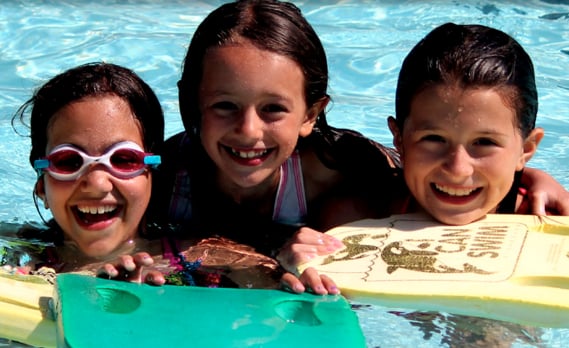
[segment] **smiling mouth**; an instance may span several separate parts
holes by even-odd
[[[481,187],[475,188],[454,188],[440,185],[436,184],[431,184],[432,187],[436,192],[444,194],[449,196],[456,197],[465,197],[479,192],[483,189]]]
[[[233,156],[237,157],[241,159],[253,159],[266,157],[269,153],[273,151],[272,149],[255,150],[251,150],[245,151],[235,149],[235,148],[224,146],[229,153]]]
[[[105,205],[101,206],[76,206],[74,210],[75,214],[82,223],[87,224],[91,224],[96,223],[102,221],[108,220],[117,216],[120,211],[119,207],[115,205]]]

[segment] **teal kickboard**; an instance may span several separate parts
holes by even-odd
[[[346,299],[338,295],[295,294],[277,290],[191,287],[165,285],[161,287],[108,280],[75,274],[60,274],[57,278],[54,296],[53,308],[57,323],[57,346],[68,348],[111,347],[264,347],[365,347],[366,343],[356,314]]]

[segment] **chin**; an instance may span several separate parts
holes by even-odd
[[[104,259],[109,258],[114,255],[114,251],[118,248],[107,245],[102,245],[98,244],[100,245],[90,245],[87,247],[83,249],[83,254],[88,257],[96,259]]]
[[[87,256],[87,257],[95,259],[105,259],[109,257],[109,256],[112,252],[112,250],[106,250],[108,249],[102,250],[98,250],[100,249],[96,250],[89,250],[83,253]]]
[[[435,219],[444,224],[451,225],[465,225],[480,219],[481,217],[477,215],[465,214],[431,214]]]

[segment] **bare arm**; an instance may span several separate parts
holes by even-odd
[[[543,171],[533,168],[525,168],[521,180],[522,187],[524,187],[527,192],[524,200],[517,210],[517,213],[523,213],[541,215],[551,214],[552,215],[569,215],[569,192],[558,182],[550,175]]]

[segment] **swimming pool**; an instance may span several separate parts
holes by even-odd
[[[432,28],[447,21],[486,24],[504,30],[519,40],[533,58],[536,68],[540,107],[537,124],[546,129],[546,135],[530,165],[552,173],[565,187],[569,188],[569,118],[564,114],[569,108],[569,71],[569,1],[506,1],[495,3],[484,1],[432,1],[427,5],[421,1],[307,0],[297,2],[322,39],[328,54],[330,69],[330,91],[333,101],[328,113],[330,124],[356,129],[385,144],[391,143],[391,136],[386,126],[386,117],[394,112],[393,100],[398,70],[402,59],[412,46]],[[102,60],[127,66],[139,73],[156,91],[162,103],[166,117],[166,135],[174,134],[183,128],[178,113],[176,84],[187,45],[196,26],[206,15],[224,1],[194,1],[174,0],[120,1],[100,0],[94,3],[79,0],[62,2],[51,0],[34,3],[23,1],[7,0],[0,6],[0,72],[0,162],[0,222],[40,221],[30,197],[35,175],[28,162],[29,140],[14,133],[10,123],[12,113],[30,96],[31,91],[53,75],[78,64]],[[502,345],[561,347],[569,338],[569,330],[529,329],[501,323],[447,315],[395,315],[380,307],[356,306],[370,347],[436,347],[473,341],[487,334]]]

